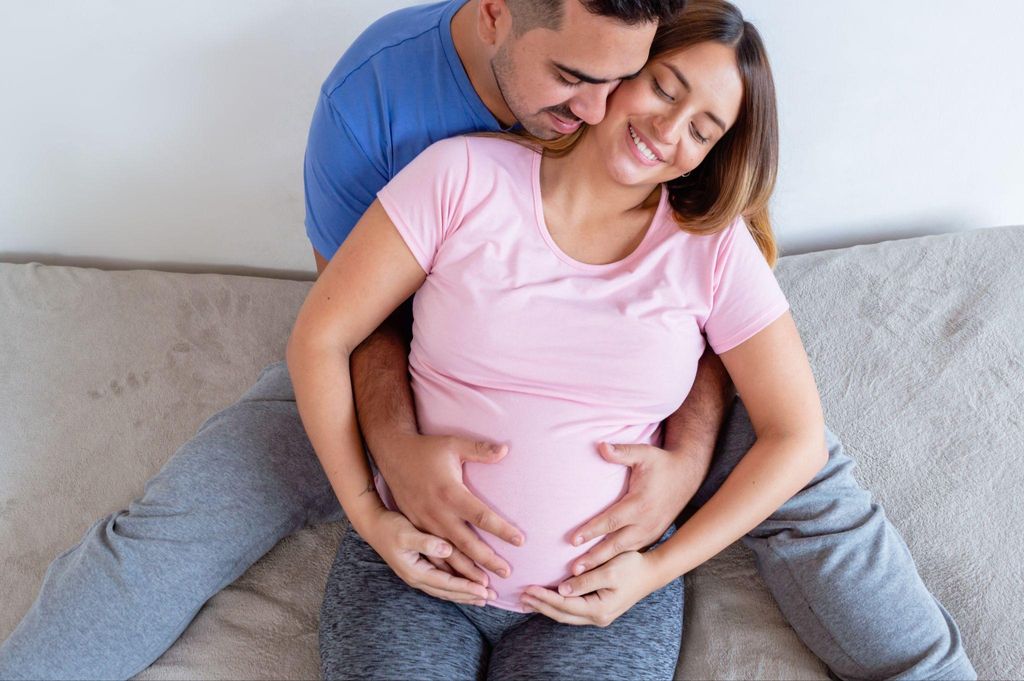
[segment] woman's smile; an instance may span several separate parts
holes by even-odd
[[[627,144],[631,150],[634,156],[639,162],[648,167],[654,167],[664,163],[664,161],[648,138],[634,128],[631,123],[627,122],[626,126],[627,136]]]

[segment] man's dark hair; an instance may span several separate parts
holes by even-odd
[[[519,36],[535,28],[560,29],[564,13],[565,2],[580,2],[586,10],[596,15],[611,17],[630,25],[651,22],[664,22],[686,7],[686,0],[506,0],[512,16],[514,34]]]

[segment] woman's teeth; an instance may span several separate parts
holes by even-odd
[[[631,138],[636,146],[644,157],[654,162],[660,162],[659,158],[642,142],[632,126],[633,125],[627,124]]]

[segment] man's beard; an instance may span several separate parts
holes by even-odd
[[[507,45],[503,45],[490,63],[493,76],[499,92],[505,104],[520,125],[533,136],[547,140],[555,139],[561,136],[551,125],[544,114],[549,112],[568,122],[574,122],[579,120],[566,103],[545,108],[533,114],[526,113],[517,98],[509,95],[510,89],[506,84],[514,81],[514,71],[507,50]]]

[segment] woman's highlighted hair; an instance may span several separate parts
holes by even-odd
[[[685,231],[695,233],[712,233],[729,225],[738,215],[744,218],[751,233],[768,262],[774,267],[778,254],[768,215],[768,202],[776,183],[778,163],[778,121],[774,81],[762,39],[754,26],[745,20],[737,8],[724,0],[690,0],[685,10],[672,21],[661,25],[652,44],[651,59],[665,57],[699,43],[714,42],[734,48],[743,86],[743,97],[739,115],[734,125],[717,143],[701,164],[687,175],[668,182],[670,202]]]

